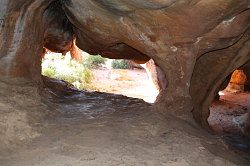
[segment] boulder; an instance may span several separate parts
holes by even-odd
[[[243,70],[235,70],[232,75],[230,82],[227,88],[228,91],[231,91],[244,92],[244,88],[246,84],[247,79],[246,75],[245,75]]]

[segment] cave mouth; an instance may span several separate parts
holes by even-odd
[[[154,73],[156,66],[151,64],[149,67],[148,62],[141,64],[137,63],[133,60],[119,59],[113,59],[105,58],[99,55],[91,55],[77,48],[78,51],[73,53],[70,51],[66,53],[58,53],[52,52],[46,49],[45,55],[43,55],[42,60],[42,77],[45,84],[50,86],[52,90],[60,91],[67,91],[68,87],[81,91],[109,93],[111,94],[122,95],[129,97],[141,99],[149,103],[154,103],[159,93],[158,83],[157,82]],[[57,86],[50,85],[53,82],[57,84],[64,84],[68,86],[60,86],[63,87],[59,90]]]
[[[248,78],[247,74],[243,69],[239,68],[229,75],[223,84],[220,88],[218,94],[212,103],[210,107],[210,115],[208,118],[208,122],[213,132],[223,136],[224,141],[232,147],[250,153],[250,142],[247,134],[250,112],[250,95]]]
[[[41,135],[40,140],[33,141],[39,146],[27,149],[27,161],[32,161],[33,165],[39,161],[54,157],[52,165],[60,165],[64,162],[58,155],[67,157],[68,165],[78,163],[82,165],[83,160],[91,162],[86,164],[101,163],[107,163],[107,165],[117,165],[122,164],[135,165],[139,160],[141,165],[188,165],[194,163],[198,165],[220,165],[219,163],[231,163],[231,158],[240,159],[235,155],[228,155],[228,151],[220,141],[215,141],[199,127],[195,125],[190,113],[192,109],[197,120],[201,124],[207,123],[207,114],[210,101],[213,100],[214,90],[224,76],[249,59],[249,14],[244,12],[249,5],[247,0],[237,3],[230,1],[218,1],[217,5],[212,1],[207,2],[197,1],[193,3],[178,0],[174,3],[159,1],[145,3],[141,0],[133,1],[98,1],[92,0],[84,1],[52,0],[26,1],[4,0],[0,7],[0,29],[2,42],[0,52],[1,64],[0,76],[18,78],[23,77],[32,83],[22,86],[19,81],[9,79],[5,82],[1,82],[1,112],[1,132],[0,142],[8,147],[18,141],[25,142]],[[164,117],[156,111],[149,111],[150,106],[141,100],[115,95],[93,92],[89,93],[79,92],[70,87],[66,82],[44,78],[41,81],[40,61],[43,45],[62,53],[71,48],[75,36],[78,45],[82,49],[94,54],[106,53],[102,56],[115,56],[124,58],[128,55],[132,55],[137,60],[145,58],[145,54],[154,59],[162,68],[168,79],[168,87],[160,96],[161,100],[156,104],[158,110],[170,115],[169,110],[174,114]],[[49,96],[40,96],[39,92],[41,84],[56,90],[63,92],[55,103],[47,104]],[[47,115],[42,114],[64,110],[64,114],[58,114],[47,124]],[[203,146],[203,143],[212,145],[215,152],[211,153],[209,149]],[[18,162],[25,156],[21,153],[20,160],[9,158],[20,165],[28,165]],[[37,155],[32,149],[42,152],[43,156]],[[227,159],[221,159],[220,154],[227,155]],[[49,148],[50,153],[45,152],[42,147]],[[47,137],[42,134],[48,130]],[[77,160],[71,162],[76,155]],[[116,160],[111,164],[106,162]],[[194,90],[189,89],[193,84]],[[193,75],[194,82],[190,80]],[[192,103],[192,99],[198,102]],[[86,152],[87,156],[81,156]],[[79,150],[76,154],[74,149]],[[219,79],[219,74],[223,75]],[[94,128],[94,132],[89,131]],[[89,118],[92,122],[88,123]],[[77,121],[80,123],[71,123]]]
[[[71,84],[75,88],[79,90],[86,90],[111,93],[124,95],[128,97],[138,98],[150,103],[154,103],[161,89],[165,89],[167,85],[165,75],[160,67],[150,57],[139,50],[117,39],[113,39],[104,35],[99,36],[97,39],[94,34],[91,34],[87,31],[80,30],[66,10],[64,1],[54,1],[46,8],[43,14],[43,23],[45,29],[43,47],[44,51],[42,55],[42,75],[48,78],[43,77],[46,86],[50,86],[52,90],[58,91],[59,89],[48,82],[51,77],[59,80],[63,80]]]

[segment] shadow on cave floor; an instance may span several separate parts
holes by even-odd
[[[223,140],[227,143],[230,148],[237,151],[243,151],[249,154],[250,154],[250,140],[244,136],[244,127],[248,117],[248,115],[250,112],[250,93],[248,92],[235,92],[221,91],[220,94],[221,94],[220,99],[219,101],[214,101],[211,107],[210,108],[210,116],[208,119],[208,121],[211,127],[215,133],[222,135]]]
[[[0,152],[0,164],[6,166],[43,166],[68,165],[72,166],[89,165],[177,165],[207,166],[206,165],[249,165],[249,158],[244,155],[239,155],[229,150],[219,137],[211,135],[202,129],[197,125],[170,115],[164,117],[153,111],[151,105],[141,100],[112,94],[100,93],[91,93],[83,91],[69,90],[62,96],[57,94],[47,100],[43,99],[46,106],[52,113],[45,121],[39,135],[31,141],[24,141],[24,145],[18,147],[13,149],[8,152]],[[6,105],[13,105],[14,101],[10,102],[11,97],[8,96],[12,93],[4,84],[0,82],[1,90],[1,95],[5,95],[5,100],[0,99],[0,107]],[[13,90],[16,96],[20,95],[20,98],[32,101],[34,90],[24,96],[24,87]],[[21,109],[33,110],[38,106],[30,103]],[[53,92],[47,90],[45,94]],[[19,132],[25,132],[25,127],[24,129]]]
[[[244,119],[244,113],[250,113],[250,93],[248,92],[239,92],[237,93],[226,93],[226,95],[221,96],[221,99],[225,101],[232,102],[239,105],[243,106],[242,115],[239,111],[237,116],[239,117],[243,117]],[[250,154],[250,139],[240,135],[236,135],[228,134],[229,135],[224,135],[223,138],[228,145],[233,149],[244,151]]]

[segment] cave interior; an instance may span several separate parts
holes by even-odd
[[[175,162],[181,164],[201,165],[207,159],[207,165],[221,163],[248,164],[250,147],[250,40],[250,0],[244,0],[239,1],[217,0],[202,1],[198,0],[116,0],[105,1],[85,0],[1,0],[0,5],[0,128],[1,137],[0,154],[6,156],[22,146],[30,147],[34,141],[45,138],[49,139],[66,135],[68,125],[72,133],[76,130],[90,136],[82,138],[93,152],[81,162],[86,164],[108,162],[107,166],[116,163],[119,158],[118,154],[125,155],[131,150],[133,144],[139,147],[134,153],[143,153],[140,149],[149,144],[146,150],[150,150],[157,146],[158,151],[156,156],[152,155],[146,163],[152,165],[167,162]],[[117,95],[94,92],[79,91],[73,88],[66,82],[45,77],[41,75],[41,60],[45,53],[45,48],[51,51],[64,54],[69,51],[77,57],[76,47],[91,54],[113,59],[129,59],[141,64],[153,59],[158,71],[156,77],[160,92],[155,103],[151,104],[139,100]],[[136,159],[135,155],[124,159],[125,164],[138,164],[150,156],[149,152]],[[110,159],[119,142],[131,143],[125,151],[119,151],[112,163]],[[196,138],[202,143],[201,154],[194,149],[194,154],[187,155],[188,149],[200,147],[199,143],[194,143]],[[11,161],[2,156],[0,160],[14,166],[21,157]],[[158,138],[165,139],[165,144],[160,147],[152,144],[157,142]],[[178,154],[182,157],[172,161],[170,157]],[[44,165],[56,163],[51,157]],[[179,144],[176,150],[170,151],[163,148],[172,148]],[[111,149],[102,145],[106,140]],[[54,132],[50,138],[45,133]],[[62,162],[73,162],[64,158]],[[91,126],[94,131],[89,130],[86,126]],[[95,154],[98,149],[102,154]],[[164,150],[164,157],[159,157]],[[146,131],[153,135],[148,137]],[[93,144],[100,146],[97,150]],[[55,127],[47,127],[55,123]],[[139,129],[132,129],[133,125]],[[77,141],[77,134],[73,140]],[[140,128],[145,123],[144,129]],[[42,145],[36,145],[38,149]]]

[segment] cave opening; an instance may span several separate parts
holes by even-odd
[[[77,23],[72,23],[72,17],[65,9],[65,1],[54,1],[46,8],[43,17],[43,22],[45,29],[44,35],[43,54],[41,55],[42,61],[42,70],[43,80],[49,81],[48,77],[56,78],[71,83],[76,89],[104,92],[116,94],[121,94],[130,97],[140,98],[150,103],[154,103],[160,91],[166,89],[167,83],[165,75],[161,68],[147,55],[125,43],[112,39],[112,37],[108,37],[104,34],[97,39],[94,34],[90,34],[83,29],[79,28]],[[104,39],[101,38],[103,35]]]
[[[248,138],[249,128],[250,108],[250,104],[249,77],[249,73],[248,64],[245,64],[236,70],[228,76],[220,87],[218,93],[215,98],[210,107],[210,114],[208,118],[208,122],[213,132],[220,135],[223,135],[224,140],[231,146],[236,149],[239,149],[245,151],[250,152],[250,143]]]
[[[49,81],[49,78],[54,79],[58,79],[58,82],[65,81],[71,86],[79,90],[85,90],[91,92],[100,92],[116,94],[120,95],[124,95],[128,97],[138,98],[150,103],[154,103],[159,93],[160,88],[159,85],[159,81],[157,77],[157,67],[152,59],[146,63],[140,64],[136,61],[123,59],[113,59],[105,58],[99,55],[91,55],[81,50],[74,44],[74,52],[70,51],[66,53],[58,53],[52,52],[44,47],[45,51],[42,57],[42,68],[41,72],[44,79],[45,80]]]

